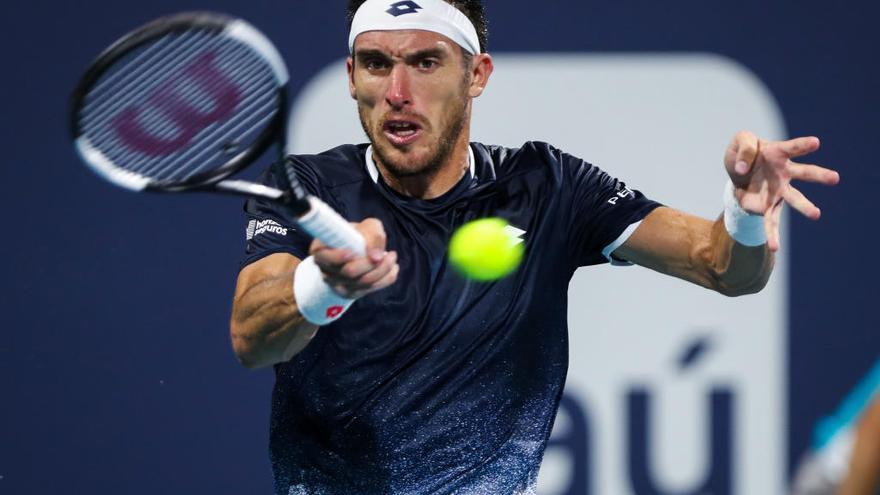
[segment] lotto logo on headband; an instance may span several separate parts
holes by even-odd
[[[423,8],[411,0],[406,1],[401,1],[391,4],[390,8],[386,12],[394,17],[398,17],[402,15],[414,13]]]
[[[408,29],[430,31],[447,37],[472,55],[480,52],[479,36],[473,24],[463,12],[444,0],[364,0],[353,18],[348,42],[349,52],[354,54],[354,42],[360,34],[370,31],[390,31]]]

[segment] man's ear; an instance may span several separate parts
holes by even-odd
[[[354,82],[354,73],[353,75],[354,67],[354,62],[352,57],[348,57],[346,63],[347,72],[348,76],[348,83],[350,92],[350,96],[354,99],[356,99],[356,88]]]
[[[469,89],[469,96],[473,98],[480,96],[487,85],[494,68],[493,62],[491,56],[487,53],[482,53],[474,56],[472,64],[472,77]]]

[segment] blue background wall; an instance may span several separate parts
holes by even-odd
[[[228,346],[227,319],[244,229],[238,202],[208,197],[157,197],[132,195],[99,181],[77,161],[66,135],[67,96],[84,66],[107,44],[136,25],[162,14],[197,8],[223,11],[247,18],[277,43],[292,70],[292,90],[299,90],[313,73],[346,52],[343,2],[304,0],[200,3],[189,1],[118,2],[93,0],[82,6],[80,2],[14,1],[3,5],[2,143],[5,154],[0,171],[0,198],[7,227],[0,248],[4,266],[0,318],[0,493],[269,493],[271,486],[266,450],[270,371],[248,372],[238,366]],[[823,208],[824,218],[818,226],[793,216],[789,244],[791,255],[789,452],[793,457],[806,447],[813,422],[829,411],[878,356],[878,316],[873,304],[880,272],[871,249],[877,244],[875,195],[880,172],[873,162],[880,115],[877,4],[865,1],[848,3],[739,1],[614,2],[486,0],[491,26],[490,52],[579,51],[605,52],[706,51],[727,55],[753,70],[777,97],[792,135],[817,134],[825,144],[813,160],[840,169],[843,183],[835,189],[803,188]]]

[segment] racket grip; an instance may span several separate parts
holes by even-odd
[[[346,220],[328,205],[314,196],[309,196],[310,210],[298,220],[299,225],[308,233],[330,247],[349,249],[358,255],[362,256],[366,254],[366,246],[362,235]]]

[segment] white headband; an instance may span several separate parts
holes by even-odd
[[[407,0],[403,1],[387,0],[367,0],[359,8],[353,19],[349,39],[349,50],[353,53],[354,42],[358,35],[368,31],[421,30],[434,32],[448,37],[472,55],[480,53],[480,45],[476,29],[469,19],[459,10],[443,0]]]

